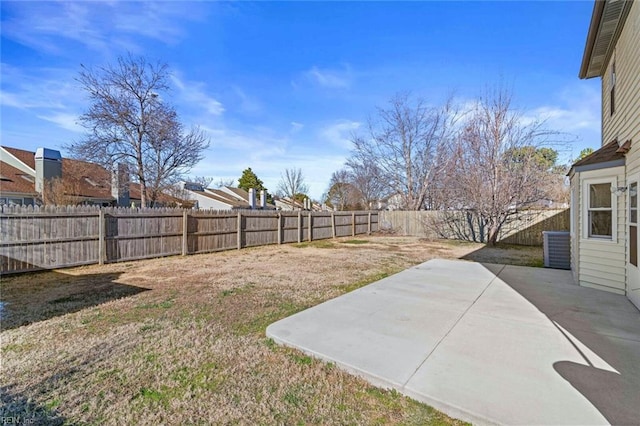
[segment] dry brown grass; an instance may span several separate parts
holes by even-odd
[[[2,300],[6,303],[1,332],[2,379],[0,416],[20,416],[37,424],[188,424],[253,423],[366,424],[408,423],[454,424],[459,423],[434,410],[391,391],[380,390],[325,363],[276,345],[263,336],[267,324],[392,273],[435,257],[454,258],[478,256],[482,261],[528,264],[540,250],[484,249],[479,244],[421,241],[413,238],[371,237],[281,246],[273,246],[211,254],[62,270],[2,278]]]

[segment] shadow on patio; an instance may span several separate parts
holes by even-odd
[[[553,365],[554,370],[594,405],[609,422],[622,425],[639,424],[638,410],[640,406],[640,312],[623,296],[575,285],[570,272],[537,268],[526,268],[515,266],[506,266],[497,273],[500,279],[524,298],[548,318],[584,359],[584,363],[560,361]],[[498,265],[483,264],[487,269],[495,271]]]

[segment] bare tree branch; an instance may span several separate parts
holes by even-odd
[[[367,136],[355,135],[352,139],[354,149],[352,163],[375,167],[380,177],[380,182],[385,182],[391,195],[398,195],[402,197],[405,209],[416,210],[424,208],[429,190],[443,166],[441,153],[451,143],[453,127],[456,115],[450,101],[439,107],[430,106],[423,99],[414,100],[407,94],[398,94],[391,100],[388,108],[378,108],[377,116],[369,121]]]
[[[209,145],[208,137],[196,127],[185,133],[173,107],[165,103],[160,97],[160,93],[168,91],[168,66],[163,63],[150,63],[144,58],[135,58],[129,55],[118,59],[117,64],[91,69],[83,66],[77,79],[88,94],[90,105],[88,109],[79,119],[80,124],[88,130],[85,138],[66,147],[75,157],[96,162],[111,170],[115,163],[126,162],[133,166],[134,176],[141,186],[142,206],[153,204],[161,192],[180,178],[202,159],[202,153]]]
[[[308,185],[305,183],[305,179],[301,169],[297,168],[287,168],[281,176],[281,179],[278,184],[277,189],[279,195],[293,199],[300,194],[306,194],[309,189]]]
[[[494,90],[478,100],[475,107],[460,133],[455,148],[453,161],[447,171],[447,180],[449,208],[465,210],[473,213],[487,232],[487,242],[495,245],[502,227],[520,209],[525,208],[549,196],[550,190],[551,168],[547,157],[552,157],[554,162],[556,157],[551,151],[545,151],[543,146],[555,132],[547,131],[540,122],[527,123],[511,107],[511,94],[503,90]]]
[[[327,204],[340,211],[349,210],[358,210],[362,209],[363,195],[353,183],[354,177],[348,169],[343,169],[333,172],[329,185],[325,200]]]

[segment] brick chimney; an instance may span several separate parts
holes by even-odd
[[[62,158],[60,152],[55,150],[44,148],[37,148],[35,155],[35,168],[36,172],[35,179],[35,188],[36,192],[42,193],[46,182],[54,178],[62,178]]]
[[[117,206],[128,207],[130,206],[129,177],[128,167],[126,163],[118,163],[111,172],[111,195],[115,198]]]

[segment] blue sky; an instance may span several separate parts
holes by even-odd
[[[200,125],[211,137],[211,146],[192,174],[220,179],[238,179],[243,169],[250,166],[273,192],[284,168],[301,168],[310,187],[310,195],[318,199],[326,189],[331,173],[341,167],[350,152],[350,133],[362,131],[376,106],[383,106],[394,93],[407,90],[436,104],[453,94],[461,104],[473,99],[488,86],[503,84],[512,89],[516,106],[525,116],[547,119],[547,127],[573,135],[575,141],[562,156],[573,159],[583,148],[600,146],[600,79],[579,80],[577,76],[592,10],[593,1],[351,2],[61,2],[1,1],[1,144],[31,150],[41,146],[60,150],[65,143],[80,139],[84,130],[75,123],[88,104],[75,80],[81,64],[100,67],[129,52],[169,63],[173,88],[166,98],[175,105],[185,125]]]

